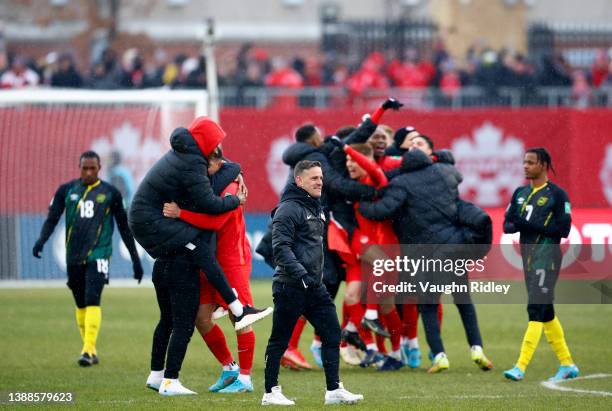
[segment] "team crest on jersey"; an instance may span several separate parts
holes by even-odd
[[[369,237],[365,235],[363,235],[360,237],[360,241],[363,245],[364,244],[368,243],[369,239]]]
[[[79,198],[78,194],[74,194],[74,193],[70,195],[70,200],[73,201],[77,201]]]
[[[549,199],[545,196],[543,196],[538,199],[536,204],[539,206],[544,206],[548,200]]]
[[[518,198],[517,201],[518,205],[522,205],[524,203],[525,199],[522,197]]]
[[[104,203],[104,202],[106,199],[106,195],[101,193],[97,195],[95,200],[96,200],[97,203]]]

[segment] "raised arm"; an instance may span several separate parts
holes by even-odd
[[[361,153],[357,151],[352,147],[348,145],[344,145],[344,149],[345,153],[351,157],[361,167],[365,170],[373,181],[377,189],[384,187],[388,184],[388,180],[385,174],[380,166],[373,160],[369,158]]]

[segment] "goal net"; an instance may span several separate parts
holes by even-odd
[[[188,125],[194,117],[207,113],[205,90],[170,90],[162,89],[135,91],[102,91],[82,90],[30,89],[0,91],[0,280],[42,279],[65,279],[64,222],[62,218],[53,235],[46,244],[40,261],[32,256],[32,248],[40,232],[51,198],[59,185],[79,176],[78,160],[81,153],[87,150],[94,150],[101,156],[101,178],[114,184],[121,190],[127,206],[139,183],[153,163],[169,149],[169,136],[174,128]],[[111,278],[132,277],[132,267],[127,250],[116,232],[110,270]],[[142,262],[146,269],[152,263],[143,252]]]

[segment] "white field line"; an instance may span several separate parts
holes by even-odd
[[[574,392],[578,393],[605,396],[612,396],[612,392],[581,389],[567,387],[560,385],[568,382],[578,380],[583,380],[603,378],[608,378],[612,377],[612,374],[593,374],[588,376],[578,377],[570,380],[558,381],[545,381],[541,382],[542,386],[549,389],[554,390],[566,392]]]

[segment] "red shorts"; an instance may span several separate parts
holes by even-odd
[[[250,280],[251,266],[238,267],[233,269],[223,270],[231,287],[237,291],[238,298],[243,305],[253,305],[253,300],[250,288]],[[227,305],[218,292],[208,281],[202,272],[200,272],[200,305],[205,304],[215,304],[223,307],[227,309]]]

